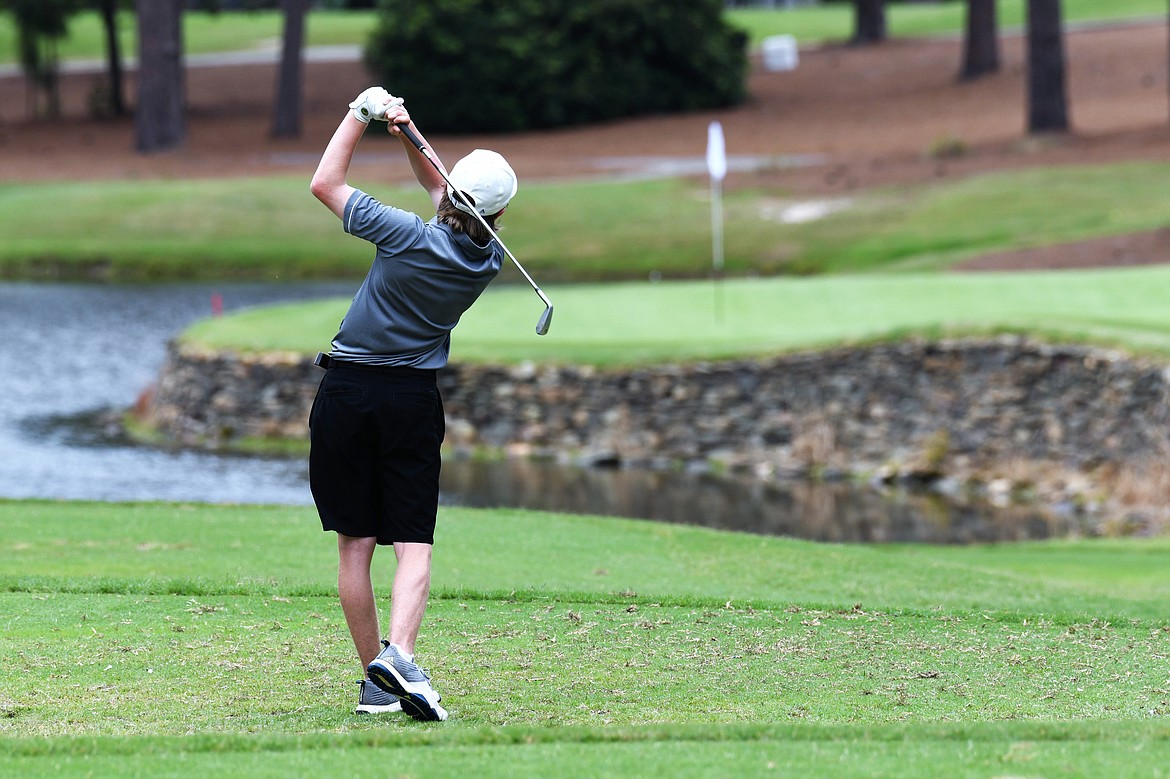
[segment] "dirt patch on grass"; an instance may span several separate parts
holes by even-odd
[[[1087,268],[1104,266],[1117,267],[1170,263],[1170,227],[1152,231],[1112,236],[1050,246],[988,254],[955,264],[952,269],[962,271],[1042,270]]]

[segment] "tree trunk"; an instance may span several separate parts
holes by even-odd
[[[113,115],[118,116],[125,115],[126,111],[123,89],[123,73],[117,27],[117,0],[101,0],[100,9],[105,30],[107,61],[107,69],[110,91],[109,97],[110,101],[109,107]]]
[[[988,74],[996,72],[1000,69],[999,46],[997,30],[996,0],[966,0],[966,22],[964,52],[960,80],[972,80]]]
[[[854,33],[851,43],[855,45],[864,45],[878,43],[884,41],[887,36],[885,4],[885,0],[854,0],[855,18],[855,26]]]
[[[26,103],[30,116],[39,117],[39,97],[42,92],[46,99],[45,117],[58,119],[60,112],[57,43],[67,32],[67,18],[73,10],[69,4],[60,0],[10,0],[6,3],[0,1],[0,10],[6,9],[10,11],[17,28],[17,44],[20,60],[26,79]]]
[[[1065,74],[1065,58],[1062,33],[1061,0],[1028,0],[1027,28],[1028,48],[1028,133],[1067,132],[1069,128]]]
[[[135,120],[137,151],[145,153],[163,151],[178,147],[184,142],[186,134],[185,113],[185,96],[181,28],[182,0],[136,0],[139,39],[138,92]]]
[[[57,39],[49,37],[42,38],[43,52],[42,58],[44,63],[43,82],[47,102],[46,107],[46,117],[50,119],[58,119],[61,115],[61,105],[59,83],[59,61]]]
[[[310,0],[281,0],[284,17],[282,54],[272,116],[272,136],[278,138],[300,137],[301,132],[303,51],[305,18]]]

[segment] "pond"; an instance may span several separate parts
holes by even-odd
[[[0,334],[8,345],[0,364],[0,498],[199,501],[226,503],[311,504],[304,458],[255,457],[145,447],[126,440],[114,421],[157,377],[168,341],[195,319],[210,315],[212,296],[221,296],[225,312],[281,301],[352,295],[355,282],[119,285],[0,283]],[[919,541],[945,543],[1040,538],[1078,531],[1072,521],[1019,509],[1009,511],[944,502],[937,497],[898,492],[883,493],[855,484],[765,484],[699,474],[581,468],[529,462],[451,460],[444,463],[441,501],[447,505],[504,506],[654,519],[828,541]]]

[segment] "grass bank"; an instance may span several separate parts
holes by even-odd
[[[573,764],[576,775],[700,777],[794,772],[822,776],[935,776],[943,759],[951,776],[1015,775],[1155,776],[1170,755],[1166,665],[1170,636],[1166,614],[1168,539],[1065,541],[979,547],[829,545],[645,522],[506,510],[445,509],[440,518],[433,599],[420,648],[453,715],[448,723],[426,726],[401,717],[372,721],[350,715],[357,673],[334,592],[334,548],[309,508],[3,501],[0,505],[1,648],[14,671],[0,678],[0,773],[31,777],[86,774],[175,776],[224,770],[238,776],[334,776],[338,766],[401,766],[413,777],[436,777],[467,769],[483,776],[549,776]],[[379,594],[385,598],[391,570],[383,558],[377,570]]]
[[[790,208],[797,202],[785,191],[747,189],[726,194],[725,264],[729,274],[808,274],[940,269],[980,253],[1040,246],[1158,228],[1170,223],[1170,164],[1144,163],[1002,172],[928,186],[882,188],[837,204],[842,209],[819,219],[792,224]],[[279,279],[362,275],[372,258],[367,243],[343,236],[336,221],[308,194],[306,176],[228,180],[0,184],[0,277],[89,276],[125,280],[211,278]],[[504,221],[508,245],[541,282],[706,277],[711,271],[709,192],[705,181],[671,179],[636,182],[526,183]],[[425,214],[431,208],[421,189],[354,181],[386,202]],[[74,230],[60,231],[56,217],[60,203],[68,203]]]

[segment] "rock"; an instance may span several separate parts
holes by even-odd
[[[440,374],[450,445],[459,448],[486,446],[519,453],[566,453],[595,464],[638,463],[708,467],[713,463],[770,480],[809,474],[872,474],[874,482],[889,483],[901,473],[913,473],[947,495],[958,485],[991,480],[999,462],[1030,463],[1039,475],[1030,486],[1063,502],[1100,492],[1099,475],[1156,460],[1170,449],[1170,368],[1087,347],[1040,344],[1014,336],[991,339],[910,341],[717,363],[651,366],[625,371],[526,363],[511,367],[454,364]],[[321,374],[306,356],[284,354],[251,356],[172,345],[156,386],[137,401],[137,415],[173,440],[214,444],[223,437],[307,434],[307,418]],[[998,501],[1011,501],[1011,483],[993,482],[987,492]],[[874,470],[889,463],[890,472]]]

